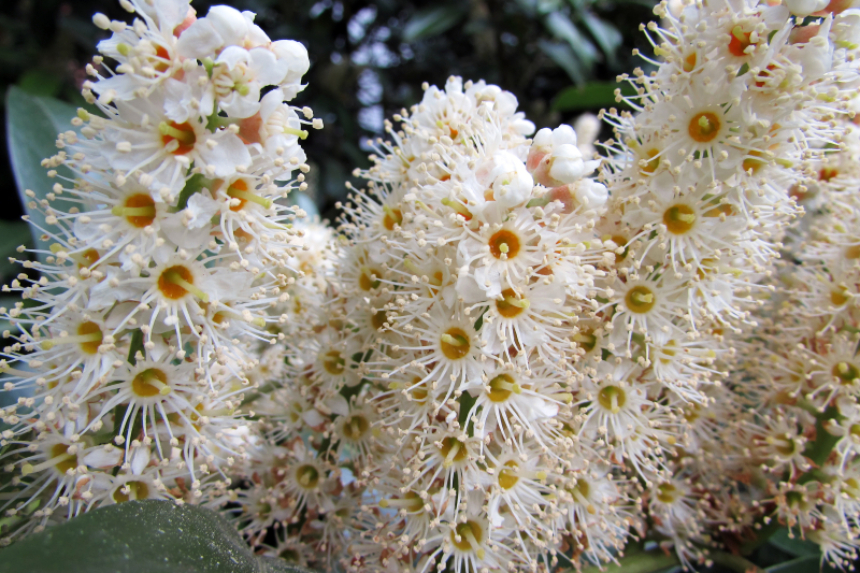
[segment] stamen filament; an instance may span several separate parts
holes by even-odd
[[[24,464],[21,469],[22,475],[27,475],[55,466],[77,455],[68,452],[49,459],[34,466],[28,463]]]
[[[121,217],[151,217],[156,215],[156,209],[154,206],[132,207],[115,206],[111,210],[111,214]]]
[[[179,286],[198,297],[203,302],[209,302],[209,298],[207,294],[197,287],[184,279],[176,272],[168,272],[165,277],[167,281],[178,286]]]
[[[454,459],[458,452],[461,446],[459,441],[455,440],[452,445],[443,463],[443,467],[447,468],[453,466]]]
[[[456,337],[446,333],[441,336],[441,341],[450,345],[459,347],[467,344],[467,342],[460,337]]]
[[[42,341],[42,348],[45,350],[49,350],[55,346],[61,344],[81,343],[80,344],[102,341],[103,335],[101,331],[97,331],[88,334],[68,336],[49,339]]]
[[[526,299],[519,299],[509,296],[504,297],[504,302],[509,305],[524,309],[528,309],[530,306],[530,302]]]
[[[631,296],[637,303],[644,304],[649,304],[653,302],[654,298],[653,294],[645,294],[636,292]]]
[[[458,202],[447,198],[441,200],[442,204],[451,208],[459,214],[463,216],[468,219],[472,218],[471,212]]]
[[[290,135],[294,135],[298,137],[303,140],[308,137],[308,131],[289,127],[284,127],[283,133]]]
[[[196,135],[191,131],[186,131],[178,129],[165,122],[161,122],[159,125],[159,131],[162,135],[171,137],[182,143],[191,144],[196,141]]]
[[[468,526],[462,528],[462,533],[466,538],[472,548],[476,549],[477,555],[480,559],[484,559],[484,551],[480,547],[478,542],[470,526],[466,525]]]
[[[233,187],[229,187],[227,193],[227,195],[233,198],[243,199],[243,200],[252,202],[260,205],[266,209],[270,208],[272,204],[272,200],[267,198],[261,197],[253,193],[239,190]]]

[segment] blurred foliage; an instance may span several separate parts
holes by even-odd
[[[516,94],[524,111],[540,127],[573,120],[575,114],[613,105],[614,76],[642,64],[630,54],[633,47],[648,50],[638,24],[652,19],[653,0],[448,0],[441,2],[380,0],[376,1],[228,0],[196,0],[192,5],[203,15],[211,4],[224,3],[257,13],[257,22],[273,38],[291,38],[303,42],[309,49],[312,67],[304,79],[309,86],[294,102],[299,105],[310,105],[325,122],[326,129],[312,133],[305,145],[313,170],[311,189],[323,215],[334,217],[334,203],[345,195],[344,184],[355,167],[367,167],[367,138],[382,136],[383,119],[421,99],[423,81],[442,86],[450,74],[492,82]],[[5,93],[12,84],[33,95],[55,97],[80,106],[79,86],[85,78],[84,68],[104,34],[91,23],[91,15],[99,10],[112,18],[129,18],[115,0],[5,0],[0,5],[0,79]],[[14,181],[8,163],[8,150],[3,148],[0,174],[7,205],[17,204]],[[21,211],[8,207],[1,217],[15,220]]]

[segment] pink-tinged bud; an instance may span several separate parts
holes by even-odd
[[[242,119],[238,122],[239,128],[239,132],[238,134],[245,144],[262,143],[260,133],[262,125],[262,118],[260,112],[257,113],[247,118]]]
[[[196,16],[196,12],[193,8],[189,7],[188,13],[183,21],[179,25],[174,28],[173,32],[174,36],[178,37],[187,29],[197,20]]]
[[[565,185],[553,188],[547,193],[551,201],[560,201],[563,205],[562,212],[566,214],[571,213],[576,206],[572,190],[572,185]]]

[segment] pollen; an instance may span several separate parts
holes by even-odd
[[[382,282],[377,278],[381,274],[375,269],[363,268],[359,277],[358,282],[360,288],[365,291],[369,291],[378,288]]]
[[[663,222],[671,234],[679,235],[688,233],[695,226],[696,216],[694,210],[686,204],[678,204],[670,207],[663,213]]]
[[[143,228],[149,226],[154,222],[156,215],[155,202],[148,193],[138,193],[128,197],[121,206],[114,207],[111,211],[113,215],[125,218],[128,223],[134,227],[139,228]]]
[[[364,437],[370,428],[370,424],[366,417],[360,414],[355,414],[348,417],[343,424],[342,434],[348,439],[354,441],[358,441]]]
[[[208,296],[195,285],[194,275],[188,268],[182,265],[175,265],[164,270],[159,276],[157,283],[159,290],[164,297],[170,300],[179,300],[186,296],[189,292],[199,298],[204,302],[208,302]]]
[[[141,398],[147,398],[159,395],[165,395],[170,393],[171,389],[167,382],[167,376],[162,370],[154,368],[150,368],[139,373],[133,378],[131,386],[132,392],[137,396]]]
[[[89,321],[83,323],[78,327],[77,332],[78,336],[82,337],[85,341],[80,342],[80,346],[83,352],[92,355],[96,355],[103,339],[103,334],[98,324]]]
[[[626,394],[624,390],[617,386],[611,385],[601,389],[598,394],[598,402],[603,408],[612,412],[617,414],[626,403]]]
[[[674,503],[677,498],[677,489],[673,484],[669,483],[663,483],[658,486],[656,498],[663,503],[668,504]]]
[[[510,460],[504,464],[506,465],[498,473],[498,483],[501,488],[507,490],[512,489],[519,482],[519,477],[516,473],[518,465],[515,461]]]
[[[688,133],[693,140],[700,143],[707,143],[712,141],[719,135],[722,124],[719,117],[714,112],[700,112],[692,117],[688,126]]]
[[[336,350],[330,350],[324,355],[323,362],[323,367],[325,371],[334,376],[342,375],[345,370],[345,365],[346,363],[340,352]]]
[[[320,479],[320,475],[318,470],[314,465],[306,464],[298,467],[295,472],[295,477],[296,481],[303,489],[312,490],[318,486]]]
[[[510,259],[516,257],[520,250],[521,244],[517,235],[508,230],[502,229],[491,236],[488,243],[491,255],[497,259],[505,258]]]
[[[652,291],[645,286],[639,285],[630,289],[625,296],[625,303],[628,309],[633,313],[642,314],[648,313],[652,309],[656,303],[656,298]]]
[[[461,523],[456,526],[455,530],[451,532],[451,539],[454,545],[461,551],[475,551],[479,558],[483,558],[483,551],[480,547],[480,541],[483,536],[483,529],[478,523],[473,520],[469,520],[464,523]]]
[[[521,388],[509,374],[500,374],[492,379],[489,383],[487,393],[489,398],[492,402],[499,403],[505,402],[512,394],[521,394]]]
[[[853,364],[843,361],[835,364],[831,370],[831,374],[840,381],[841,384],[846,385],[854,384],[854,381],[860,378],[860,370]]]
[[[455,463],[464,460],[468,455],[468,451],[466,445],[462,442],[453,437],[449,437],[443,438],[441,447],[439,449],[441,454],[444,458],[443,466],[447,468]]]
[[[193,126],[188,121],[181,124],[172,121],[159,123],[159,131],[161,135],[162,144],[167,147],[174,141],[179,143],[170,153],[174,155],[185,155],[192,151],[196,145],[197,139]]]
[[[501,292],[503,299],[495,301],[496,308],[500,315],[506,318],[515,318],[525,311],[530,305],[528,300],[518,298],[513,289],[507,289]]]
[[[728,45],[728,49],[731,54],[738,57],[742,57],[747,55],[745,51],[752,43],[750,40],[751,34],[743,30],[741,26],[734,26],[730,32],[730,40]]]
[[[440,338],[440,344],[441,350],[445,357],[451,360],[456,360],[464,358],[469,354],[471,346],[468,335],[460,328],[454,327],[447,330]]]
[[[116,503],[120,503],[132,500],[143,500],[149,498],[149,485],[143,481],[129,481],[114,490],[111,496]]]

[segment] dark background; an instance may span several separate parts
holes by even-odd
[[[291,38],[302,42],[309,50],[311,67],[304,80],[309,86],[291,103],[310,106],[325,123],[325,130],[312,132],[304,145],[313,168],[309,190],[324,216],[335,217],[334,202],[344,197],[345,184],[354,168],[368,166],[366,140],[382,134],[382,120],[420,100],[422,81],[442,86],[451,73],[475,80],[482,78],[516,94],[521,108],[540,127],[572,122],[580,112],[613,105],[614,77],[643,63],[630,52],[635,47],[651,52],[637,26],[652,19],[653,0],[463,0],[440,2],[379,0],[375,1],[237,0],[214,2],[199,0],[192,3],[201,17],[211,4],[224,3],[257,13],[256,22],[274,39]],[[95,52],[95,43],[108,34],[91,24],[92,13],[102,12],[114,19],[132,19],[114,0],[3,0],[0,4],[0,83],[3,93],[13,84],[32,94],[54,97],[80,105],[83,101],[77,91],[86,77],[83,68]],[[0,152],[0,192],[3,200],[2,219],[15,220],[21,213],[9,160],[4,120]],[[582,91],[568,91],[578,85]]]

